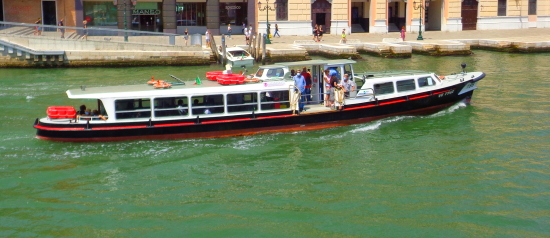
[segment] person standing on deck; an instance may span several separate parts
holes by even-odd
[[[311,93],[311,84],[312,86],[311,74],[307,72],[307,70],[305,66],[302,70],[302,75],[304,78],[306,83],[305,88],[305,100],[307,100],[308,104],[312,100]]]
[[[305,79],[301,73],[301,71],[297,69],[296,76],[294,76],[295,86],[297,87],[301,94],[302,95],[299,100],[299,111],[302,112],[304,108],[304,101],[303,103],[305,96],[305,87],[306,83]]]

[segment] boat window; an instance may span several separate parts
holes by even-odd
[[[261,77],[263,74],[264,69],[258,69],[258,70],[255,76],[257,77]]]
[[[269,69],[267,73],[267,77],[282,77],[284,76],[284,72],[282,68],[279,68],[275,69]]]
[[[433,78],[429,77],[420,77],[422,78],[418,78],[418,86],[421,87],[431,86],[435,85],[435,80],[434,82]]]
[[[171,97],[167,98],[156,98],[154,101],[154,113],[155,117],[176,116],[187,116],[189,111],[188,98],[186,97]]]
[[[192,106],[192,113],[193,115],[216,114],[224,113],[224,102],[223,95],[209,95],[205,96],[195,96],[191,98]]]
[[[260,96],[261,100],[261,110],[266,110],[279,109],[288,108],[290,107],[289,96],[289,91],[285,90],[283,91],[279,91],[261,92]]]
[[[374,90],[376,95],[390,94],[395,92],[393,84],[393,82],[385,82],[387,83],[375,84],[374,86]]]
[[[132,118],[151,118],[151,106],[149,97],[142,99],[127,99],[115,100],[115,110],[117,119]]]
[[[249,112],[256,111],[257,109],[257,93],[239,93],[237,94],[228,94],[227,97],[227,106],[228,112]]]
[[[414,79],[408,79],[406,80],[397,81],[396,83],[398,93],[399,92],[401,92],[415,90],[415,83]]]
[[[352,70],[352,66],[351,64],[348,64],[344,65],[344,71],[346,75],[347,73],[350,77],[354,76],[351,74],[353,73]]]

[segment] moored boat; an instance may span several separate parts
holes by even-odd
[[[225,48],[226,52],[224,56],[227,59],[227,63],[231,65],[233,67],[242,67],[240,66],[250,67],[254,65],[254,59],[249,52],[239,47],[227,47],[229,48]],[[223,55],[222,51],[220,53]]]
[[[245,83],[223,86],[213,81],[205,81],[199,84],[172,85],[169,89],[161,90],[155,89],[146,83],[138,85],[81,88],[68,90],[67,94],[70,99],[85,100],[93,99],[97,104],[98,115],[78,115],[69,107],[55,107],[48,110],[48,116],[36,120],[34,126],[37,130],[37,137],[42,139],[79,142],[154,139],[201,138],[254,134],[262,132],[309,130],[366,122],[389,116],[403,114],[417,114],[434,112],[465,99],[470,99],[479,82],[486,74],[479,72],[463,72],[444,76],[422,71],[369,72],[362,74],[354,72],[352,60],[335,60],[321,61],[314,60],[298,62],[282,63],[260,67],[253,79],[246,79]],[[344,99],[342,110],[335,110],[320,103],[324,100],[325,90],[322,80],[322,73],[327,68],[339,75],[348,74],[357,87]],[[312,78],[311,97],[303,97],[296,88],[290,75],[293,69],[309,68]],[[308,98],[309,104],[300,113],[299,106],[300,98]]]

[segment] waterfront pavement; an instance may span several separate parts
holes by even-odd
[[[383,57],[410,57],[414,54],[421,54],[438,56],[451,55],[466,55],[471,54],[471,49],[482,49],[509,52],[531,53],[536,52],[550,52],[550,28],[530,28],[528,29],[502,30],[480,30],[453,32],[429,31],[423,33],[424,40],[417,40],[418,33],[408,33],[404,42],[400,42],[400,32],[393,32],[385,34],[363,33],[353,33],[347,35],[348,44],[341,44],[341,35],[324,34],[321,42],[314,42],[311,36],[287,36],[282,28],[281,37],[272,38],[272,43],[266,46],[266,62],[294,61],[308,59],[310,55],[319,55],[331,58],[359,58],[361,53],[366,53]],[[185,46],[183,36],[175,38],[175,45],[168,45],[161,42],[168,42],[167,37],[143,36],[129,37],[130,42],[123,42],[121,35],[107,38],[89,36],[88,41],[60,39],[57,32],[48,32],[53,36],[12,36],[5,34],[0,38],[1,48],[4,52],[0,57],[0,67],[72,66],[129,66],[162,65],[198,65],[212,63],[212,52],[204,46],[204,35],[202,36],[203,46]],[[245,43],[244,35],[234,35],[226,40],[226,46],[238,46],[248,49]],[[63,56],[52,55],[45,51],[64,51]],[[259,49],[252,49],[252,53],[259,59],[262,55]],[[221,41],[221,36],[214,36],[218,45]]]

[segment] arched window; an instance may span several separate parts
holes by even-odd
[[[277,0],[276,3],[277,3],[276,16],[276,20],[279,21],[284,21],[288,20],[288,0]]]

